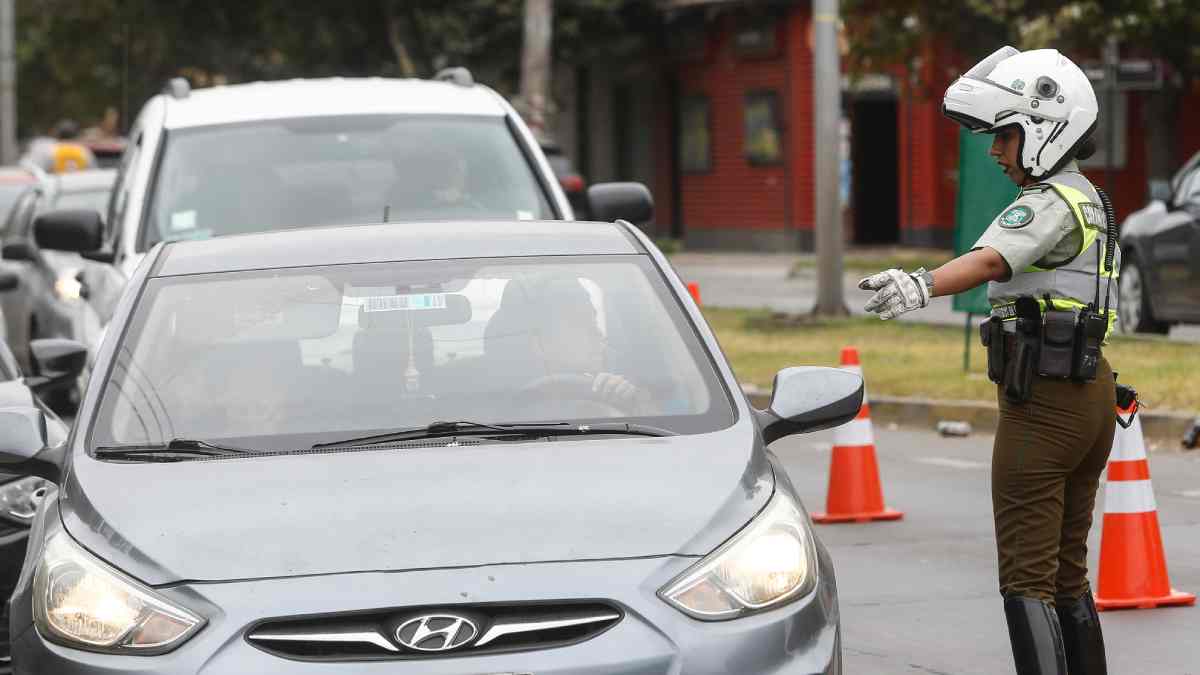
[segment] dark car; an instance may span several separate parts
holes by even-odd
[[[629,223],[443,221],[284,231],[159,244],[146,254],[119,306],[67,445],[42,439],[39,410],[0,409],[0,458],[63,484],[37,512],[30,554],[11,603],[16,673],[57,673],[453,673],[841,673],[839,617],[833,566],[770,443],[783,436],[847,422],[862,405],[862,380],[842,369],[790,368],[780,371],[768,410],[751,409],[701,312],[660,251]]]
[[[1158,199],[1128,217],[1121,228],[1122,267],[1119,278],[1120,300],[1119,322],[1122,332],[1166,333],[1172,323],[1200,323],[1200,192],[1200,153],[1196,153],[1174,176]]]
[[[587,184],[581,173],[575,167],[571,159],[558,144],[547,141],[541,141],[540,146],[554,174],[573,209],[576,219],[585,220],[589,218],[589,208],[587,192]]]
[[[56,337],[67,338],[90,344],[98,342],[101,326],[93,303],[87,302],[90,281],[108,273],[108,266],[85,259],[77,253],[47,249],[39,245],[34,233],[34,223],[41,214],[51,210],[99,212],[105,210],[116,174],[113,169],[81,171],[49,176],[26,190],[17,200],[0,232],[3,238],[2,255],[6,266],[20,275],[20,284],[15,291],[0,295],[8,341],[25,370],[31,369],[30,344],[34,339]]]
[[[15,586],[24,560],[30,526],[40,502],[55,485],[47,479],[0,467],[0,597],[9,598]],[[9,407],[32,408],[39,410],[45,418],[49,444],[56,445],[66,440],[66,428],[56,415],[42,401],[37,393],[45,394],[53,385],[52,378],[45,375],[25,377],[7,343],[0,339],[0,409]],[[57,358],[60,362],[72,346],[64,341],[40,341],[36,347],[46,364],[52,365]],[[0,672],[5,672],[10,660],[8,623],[5,619],[0,626]],[[77,364],[84,362],[79,357],[83,346],[75,345]],[[69,376],[68,372],[58,376]]]

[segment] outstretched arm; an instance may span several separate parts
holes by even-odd
[[[998,251],[990,247],[984,247],[971,251],[951,260],[932,271],[934,283],[931,295],[936,297],[956,294],[973,288],[983,283],[991,281],[1004,281],[1011,277],[1011,271],[1007,263]]]
[[[998,251],[990,247],[984,247],[972,251],[946,263],[933,271],[933,289],[928,288],[926,281],[919,275],[908,273],[900,269],[890,269],[864,279],[858,284],[861,289],[877,291],[865,306],[865,310],[878,313],[885,320],[928,305],[931,297],[955,294],[975,287],[987,281],[1008,279],[1012,274],[1007,263]]]

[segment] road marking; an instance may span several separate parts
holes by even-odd
[[[1187,490],[1185,491],[1181,491],[1177,494],[1184,497],[1191,498],[1200,498],[1200,490]]]
[[[990,469],[990,463],[942,457],[921,457],[914,460],[914,461],[925,464],[965,470],[971,470]]]

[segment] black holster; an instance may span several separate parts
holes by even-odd
[[[999,317],[991,317],[980,324],[980,335],[981,341],[987,352],[987,373],[989,380],[996,384],[1000,384],[1003,382],[1007,357],[1004,338],[1003,323]]]
[[[1025,403],[1031,398],[1035,372],[1039,369],[1042,347],[1042,321],[1041,310],[1036,300],[1029,297],[1021,297],[1015,302],[1017,318],[1014,350],[1006,365],[1005,376],[1003,385],[1005,394],[1013,403]]]

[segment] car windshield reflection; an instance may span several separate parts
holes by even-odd
[[[732,411],[701,344],[648,261],[638,256],[583,257],[383,263],[170,277],[151,280],[107,380],[91,446],[156,445],[174,438],[206,439],[261,450],[302,450],[321,442],[447,420],[469,419],[489,423],[554,421],[642,423],[677,433],[712,431],[732,423]]]

